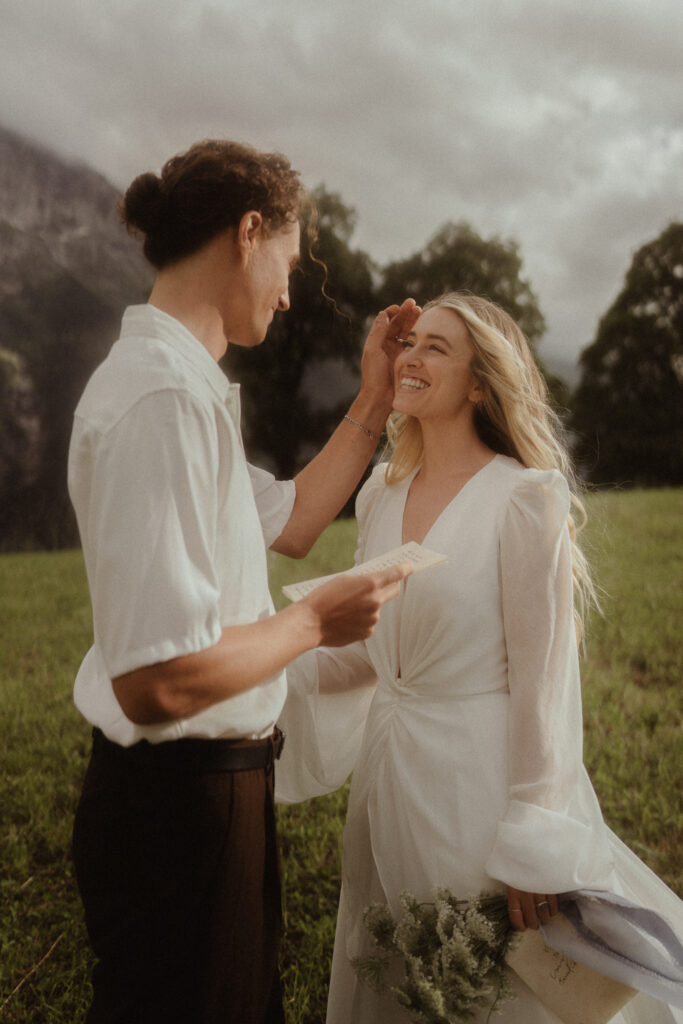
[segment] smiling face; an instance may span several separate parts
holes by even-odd
[[[395,362],[395,383],[394,410],[414,416],[421,421],[472,417],[475,405],[482,395],[471,371],[471,363],[474,350],[464,322],[456,312],[448,308],[436,306],[424,312],[403,342],[403,350]]]

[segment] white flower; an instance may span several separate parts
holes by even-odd
[[[435,891],[434,902],[420,903],[408,891],[399,894],[403,915],[397,923],[386,905],[373,904],[365,910],[364,922],[382,954],[374,957],[356,958],[353,965],[361,979],[381,992],[387,988],[384,978],[389,963],[398,956],[403,960],[405,980],[390,990],[415,1024],[457,1024],[470,1020],[475,1008],[489,1006],[494,1010],[503,999],[511,997],[503,960],[512,936],[507,914],[507,904],[504,895],[471,897],[464,900],[455,897],[445,888]]]

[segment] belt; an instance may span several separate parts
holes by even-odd
[[[93,730],[93,752],[132,765],[166,766],[203,772],[236,772],[270,767],[279,758],[284,745],[285,735],[277,726],[271,736],[258,740],[243,740],[186,738],[154,744],[142,740],[128,747],[110,741],[96,726]]]

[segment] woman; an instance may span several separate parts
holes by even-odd
[[[343,843],[343,879],[328,1009],[328,1024],[392,1024],[407,1019],[390,996],[377,994],[357,980],[349,961],[372,950],[361,919],[369,902],[387,902],[396,917],[402,889],[428,901],[439,885],[462,897],[482,891],[507,891],[511,925],[520,930],[547,922],[556,909],[556,894],[581,888],[607,889],[636,897],[645,888],[651,906],[668,907],[675,896],[608,831],[582,761],[582,724],[577,645],[583,609],[594,594],[585,562],[576,544],[567,459],[541,377],[521,331],[503,311],[484,299],[453,293],[430,303],[406,338],[396,364],[390,462],[377,466],[357,499],[360,561],[412,540],[448,556],[447,563],[405,581],[402,597],[386,607],[373,637],[339,654],[319,650],[289,668],[290,696],[281,724],[288,730],[288,750],[278,775],[278,796],[287,801],[333,789],[355,766]],[[555,1019],[516,976],[512,977],[516,1000],[504,1004],[502,1019],[517,1024],[541,1024]],[[666,1007],[640,995],[624,1014],[623,1020],[672,1020]],[[318,739],[300,760],[310,730]]]

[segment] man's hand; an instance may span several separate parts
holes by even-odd
[[[398,339],[402,338],[412,329],[422,310],[410,297],[400,305],[393,305],[380,312],[376,317],[365,343],[361,364],[362,379],[361,392],[374,395],[376,401],[385,401],[389,411],[393,402],[394,388],[393,368],[395,360],[401,349]]]
[[[308,604],[310,610],[318,621],[320,633],[319,646],[342,646],[360,639],[365,639],[371,635],[379,619],[382,606],[399,594],[403,579],[413,571],[413,565],[407,561],[376,572],[360,575],[343,574],[316,589],[298,604]]]

